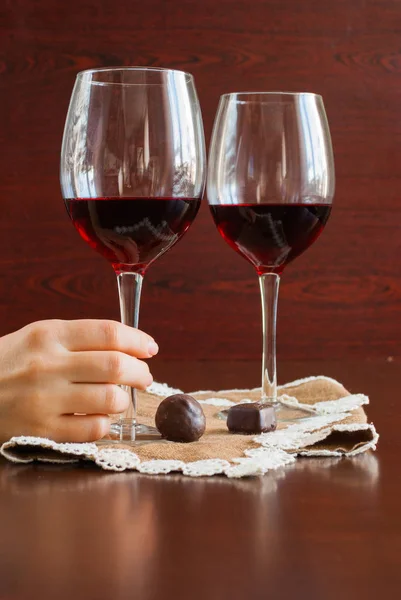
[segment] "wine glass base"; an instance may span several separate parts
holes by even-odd
[[[279,402],[273,402],[274,407],[276,412],[278,422],[283,422],[287,423],[300,421],[309,418],[315,414],[311,411],[306,410],[298,408],[289,407]],[[228,409],[225,409],[218,412],[215,416],[222,420],[227,420]]]
[[[122,419],[111,424],[109,436],[102,441],[109,443],[123,443],[134,444],[138,442],[149,441],[161,441],[161,436],[158,430],[154,427],[149,426],[137,423],[132,419]]]
[[[309,418],[315,414],[311,411],[300,408],[290,407],[278,402],[275,403],[273,403],[276,413],[278,422],[286,422],[300,421]]]

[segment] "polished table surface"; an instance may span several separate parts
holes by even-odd
[[[381,434],[378,451],[352,459],[301,459],[294,465],[259,478],[232,480],[219,477],[195,480],[178,476],[144,476],[139,474],[102,472],[92,466],[68,467],[38,465],[18,466],[0,460],[0,600],[41,599],[114,599],[183,599],[187,600],[254,599],[360,600],[399,598],[401,583],[401,476],[400,359],[389,357],[383,360],[352,363],[284,363],[280,365],[280,381],[285,381],[312,374],[326,374],[339,379],[353,392],[364,392],[371,397],[369,416]],[[156,378],[187,390],[253,386],[257,382],[259,365],[252,363],[165,363],[158,361],[153,368]]]

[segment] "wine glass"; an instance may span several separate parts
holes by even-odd
[[[61,153],[61,190],[68,213],[76,229],[85,241],[111,263],[117,277],[122,322],[134,327],[138,327],[139,307],[143,276],[152,262],[171,248],[185,233],[196,216],[205,187],[206,163],[202,117],[192,75],[177,70],[136,67],[88,69],[77,75],[66,120]],[[131,441],[139,438],[157,436],[156,430],[136,423],[136,390],[127,386],[132,402],[129,413],[111,425],[111,437]]]
[[[210,209],[217,228],[226,242],[254,266],[259,278],[262,306],[263,345],[261,402],[271,402],[280,410],[282,419],[286,420],[283,407],[277,399],[276,350],[276,325],[277,305],[280,276],[287,264],[307,249],[320,235],[330,215],[335,185],[334,162],[330,134],[322,97],[311,93],[244,92],[227,94],[221,97],[214,125],[210,151],[207,190]],[[286,416],[292,419],[305,417],[304,411]]]

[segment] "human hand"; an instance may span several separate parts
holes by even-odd
[[[140,359],[149,358],[158,352],[158,348],[152,337],[141,331],[114,321],[100,320],[78,320],[72,321],[48,320],[33,323],[0,339],[0,443],[13,436],[24,435],[47,437],[59,442],[88,442],[103,438],[109,431],[110,415],[122,413],[127,410],[130,400],[129,395],[119,385],[127,385],[144,390],[153,380],[146,362]]]

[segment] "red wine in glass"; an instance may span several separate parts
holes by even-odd
[[[283,417],[285,406],[292,407],[287,415],[289,420],[304,417],[307,410],[292,411],[297,404],[294,400],[280,400],[277,392],[276,339],[277,305],[280,276],[286,266],[315,242],[320,235],[330,215],[335,189],[334,161],[329,128],[321,96],[311,93],[273,92],[251,92],[228,93],[221,97],[214,124],[209,157],[207,192],[211,212],[220,234],[233,249],[253,265],[258,275],[262,310],[262,372],[261,401],[273,403]]]
[[[77,75],[66,120],[61,153],[60,180],[62,193],[69,216],[82,238],[110,263],[116,273],[122,323],[138,328],[141,289],[144,275],[153,261],[166,252],[185,234],[197,214],[205,186],[206,162],[202,117],[192,74],[176,70],[147,67],[112,67],[83,71]],[[109,438],[131,444],[138,440],[159,439],[160,435],[155,428],[137,421],[137,399],[135,387],[122,386],[131,397],[130,407],[111,424]]]
[[[85,241],[111,263],[116,272],[134,272],[143,274],[149,265],[157,258],[172,247],[188,229],[196,216],[201,202],[199,198],[162,198],[125,197],[121,198],[66,198],[65,203],[69,215],[76,229]]]
[[[259,275],[267,273],[274,273],[281,274],[285,266],[308,248],[320,235],[330,215],[332,205],[321,203],[309,204],[305,203],[295,204],[268,204],[245,203],[241,204],[228,204],[210,205],[210,209],[218,230],[226,242],[241,255],[254,265]]]

